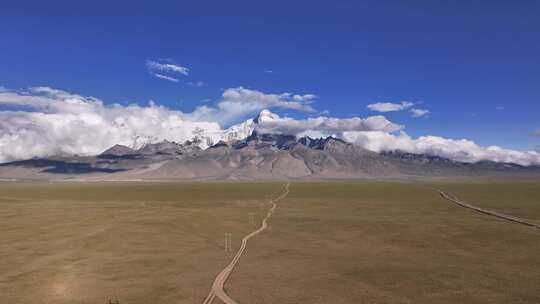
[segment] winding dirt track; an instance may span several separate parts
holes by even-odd
[[[499,213],[494,211],[484,209],[471,205],[460,200],[456,197],[452,195],[446,193],[441,190],[437,189],[437,190],[442,197],[462,207],[470,209],[483,214],[492,216],[509,221],[515,222],[521,224],[539,229],[540,229],[540,225],[533,223],[526,219],[516,217],[504,214]]]
[[[241,245],[237,252],[231,261],[216,277],[208,295],[202,304],[210,304],[216,296],[225,304],[239,304],[235,300],[228,296],[224,289],[224,285],[236,265],[247,247],[247,243],[249,239],[265,230],[268,226],[267,221],[271,216],[277,206],[276,202],[287,196],[289,192],[290,182],[288,182],[285,187],[285,191],[276,198],[270,201],[271,206],[261,224],[260,228],[250,233],[243,238]]]

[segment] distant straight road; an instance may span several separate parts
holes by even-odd
[[[285,187],[285,191],[276,198],[270,201],[271,206],[261,224],[260,228],[250,233],[243,238],[239,249],[229,264],[219,273],[215,279],[208,295],[202,304],[210,304],[216,296],[226,304],[239,304],[235,300],[228,296],[224,290],[224,285],[245,250],[249,239],[265,230],[268,226],[267,221],[272,215],[276,207],[277,207],[276,202],[287,196],[289,192],[290,182],[288,182]]]
[[[532,222],[526,219],[516,217],[504,214],[499,213],[494,211],[484,209],[471,205],[460,200],[456,197],[452,195],[446,193],[441,190],[437,189],[437,190],[442,197],[462,207],[470,209],[480,213],[492,216],[509,221],[515,222],[521,224],[539,229],[540,229],[540,225]]]

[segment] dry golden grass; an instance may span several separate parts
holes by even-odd
[[[419,184],[360,182],[322,182],[318,183],[293,183],[288,197],[281,201],[270,221],[270,229],[252,239],[245,254],[226,285],[227,293],[242,303],[540,303],[540,231],[480,215],[456,206],[442,199],[432,190]],[[0,303],[79,303],[98,304],[117,299],[123,304],[156,303],[200,303],[206,295],[215,276],[229,261],[232,255],[223,252],[224,232],[233,232],[233,249],[237,248],[241,237],[256,227],[249,224],[249,213],[254,213],[259,221],[264,214],[259,205],[282,191],[283,183],[203,183],[197,184],[135,183],[71,184],[0,184],[0,218],[2,237],[0,244]],[[540,218],[540,183],[467,184],[445,183],[438,186],[473,204],[528,218]]]
[[[280,206],[272,220],[272,232],[255,239],[229,284],[230,295],[241,303],[498,303],[540,303],[540,231],[480,215],[450,204],[428,188],[418,185],[391,183],[308,183],[294,184],[289,197]],[[540,194],[540,187],[536,187],[536,198]],[[474,193],[475,188],[470,186],[469,191]],[[510,186],[519,189],[520,184]],[[512,203],[519,205],[519,200]]]
[[[0,250],[0,303],[107,303],[109,299],[117,299],[122,303],[199,303],[205,297],[214,276],[231,255],[224,255],[224,232],[231,232],[235,237],[233,245],[237,247],[240,236],[249,230],[248,211],[257,209],[259,200],[268,199],[282,185],[278,184],[251,184],[247,186],[232,184],[56,184],[19,185],[4,184],[0,186],[0,219],[2,230],[2,239]]]
[[[469,201],[482,208],[498,210],[500,212],[519,217],[527,218],[540,223],[540,182],[521,182],[517,183],[507,182],[494,182],[484,183],[480,182],[474,183],[467,183],[457,182],[455,183],[447,183],[436,185],[445,190],[452,193],[465,201]]]

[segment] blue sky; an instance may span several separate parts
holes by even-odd
[[[378,114],[367,109],[368,103],[409,101],[430,112],[426,117],[414,118],[406,111],[382,113],[391,121],[405,125],[408,135],[417,136],[430,134],[451,138],[469,138],[482,145],[495,145],[516,149],[532,149],[540,144],[540,138],[531,135],[540,125],[540,3],[536,1],[461,1],[457,3],[428,1],[318,1],[199,1],[195,3],[184,1],[143,2],[103,1],[21,1],[16,3],[3,3],[0,8],[0,86],[11,89],[45,86],[96,97],[109,102],[146,104],[149,100],[183,111],[191,111],[204,102],[214,104],[226,88],[244,87],[269,93],[291,92],[318,95],[313,107],[336,117],[368,116]],[[146,65],[148,60],[172,63],[189,68],[189,76],[176,73],[177,82],[160,79],[150,74]],[[289,111],[287,115],[299,118],[314,114]],[[203,86],[188,85],[201,81]]]

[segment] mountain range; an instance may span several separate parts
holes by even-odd
[[[406,153],[398,151],[377,153],[332,136],[324,138],[297,137],[292,135],[259,133],[256,129],[260,122],[275,119],[275,114],[265,110],[256,117],[234,126],[219,134],[210,134],[201,129],[191,140],[181,143],[166,141],[145,144],[140,147],[131,147],[116,145],[95,156],[68,156],[64,155],[16,161],[0,164],[0,179],[7,180],[207,180],[250,180],[291,179],[395,179],[440,178],[449,179],[472,178],[497,178],[502,179],[513,178],[536,179],[540,178],[540,167],[485,161],[466,163],[431,155]]]

